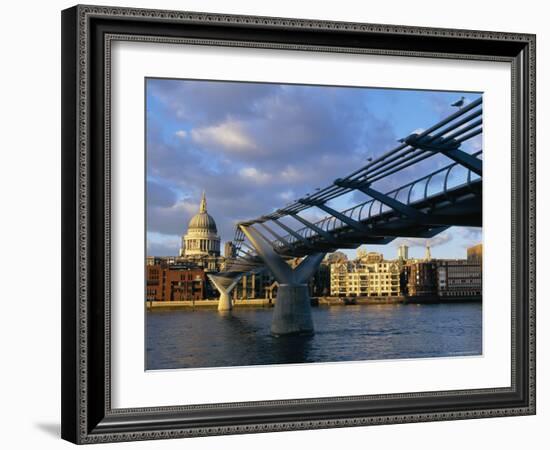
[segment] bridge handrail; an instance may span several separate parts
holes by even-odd
[[[385,195],[397,198],[399,192],[409,189],[406,204],[411,205],[411,193],[415,185],[419,184],[426,181],[423,197],[416,201],[424,201],[432,196],[447,193],[448,181],[449,175],[453,168],[457,167],[459,163],[452,163],[411,182],[405,184],[386,193]],[[362,221],[379,216],[383,213],[383,203],[371,198],[366,201],[345,210],[340,213],[358,221]],[[313,224],[327,232],[332,232],[346,226],[341,220],[331,215],[328,215]],[[436,175],[446,172],[443,185],[443,190],[428,196],[428,186],[431,181]],[[314,230],[308,227],[302,227],[294,231],[305,238],[309,238],[318,235]],[[289,234],[282,237],[287,241],[291,243],[295,243],[299,240],[293,236]],[[467,170],[467,182],[457,187],[470,185],[472,181],[471,174],[472,170]],[[277,239],[273,241],[273,245],[278,248],[287,247],[284,243]],[[372,215],[372,206],[377,202],[381,205],[377,214]],[[363,218],[362,211],[366,205],[370,205],[367,216]],[[482,149],[471,154],[476,157],[482,154]],[[353,217],[354,212],[359,210],[358,217]]]

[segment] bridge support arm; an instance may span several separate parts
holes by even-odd
[[[412,146],[427,151],[441,153],[461,165],[482,177],[482,161],[459,148],[460,142],[453,139],[446,139],[443,143],[438,143],[436,138],[433,142],[422,143],[423,139],[412,138],[406,142]],[[470,128],[466,127],[459,131],[463,132]],[[474,123],[471,127],[479,125],[479,123]]]
[[[373,189],[368,186],[361,186],[357,188],[364,193],[386,205],[390,207],[403,215],[421,222],[424,222],[426,218],[426,214],[423,213],[410,206],[403,203],[387,195]]]
[[[312,246],[307,239],[306,239],[298,233],[289,227],[288,227],[283,223],[276,219],[273,219],[272,221],[291,235],[304,244],[307,248],[312,248]]]
[[[300,201],[302,203],[308,205],[315,206],[329,214],[335,217],[355,230],[367,234],[371,234],[371,228],[331,208],[320,202],[316,202]]]
[[[251,226],[241,226],[241,229],[248,239],[252,244],[261,258],[277,280],[289,280],[292,276],[292,270],[279,254],[277,254],[273,248],[270,242],[265,240],[257,230]]]
[[[428,219],[428,216],[422,212],[387,195],[373,189],[366,183],[348,180],[335,180],[335,185],[359,190],[374,199],[388,206],[397,212],[405,216],[422,223],[426,223]]]
[[[309,293],[307,282],[314,274],[325,255],[324,253],[315,253],[305,257],[294,270],[286,263],[284,259],[273,250],[270,243],[263,238],[256,229],[250,226],[240,226],[242,230],[272,273],[279,285],[273,316],[271,328],[272,334],[276,336],[289,335],[311,335],[314,331]]]
[[[475,173],[480,176],[482,176],[482,161],[476,157],[469,154],[461,150],[457,149],[452,149],[448,150],[440,150],[440,152],[454,161]]]
[[[334,238],[331,234],[296,214],[289,214],[289,215],[307,227],[311,229],[316,232],[319,236],[323,237],[328,243],[332,244],[336,244],[336,242]]]
[[[208,274],[207,276],[214,285],[220,294],[218,305],[218,311],[230,311],[232,307],[231,293],[241,278],[243,274],[239,274],[236,276],[231,277],[227,276]]]
[[[269,227],[265,224],[265,223],[261,222],[258,224],[274,237],[277,239],[287,247],[289,248],[293,248],[294,246],[284,238]]]

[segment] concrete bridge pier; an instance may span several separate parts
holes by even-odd
[[[218,311],[228,311],[232,310],[232,306],[231,293],[234,288],[243,275],[241,274],[232,277],[228,276],[208,274],[207,276],[214,285],[220,294],[218,305]]]
[[[254,247],[279,284],[272,322],[271,331],[274,336],[295,335],[312,335],[314,331],[308,285],[308,281],[314,274],[326,253],[316,253],[306,256],[296,268],[292,269],[281,256],[274,251],[270,243],[265,240],[257,230],[250,226],[241,226],[242,230]]]

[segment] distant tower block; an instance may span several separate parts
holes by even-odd
[[[224,257],[229,259],[235,257],[235,248],[232,241],[228,241],[225,243],[224,250]]]
[[[408,246],[404,244],[403,244],[398,247],[398,259],[403,260],[408,260]]]
[[[429,261],[430,260],[432,259],[430,247],[429,245],[426,245],[425,257],[424,259]]]

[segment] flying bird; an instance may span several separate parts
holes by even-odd
[[[451,104],[452,108],[453,107],[461,108],[464,104],[465,97],[463,96],[462,95],[461,99]]]
[[[371,157],[370,157],[366,159],[368,160],[366,161],[371,162],[373,158]]]

